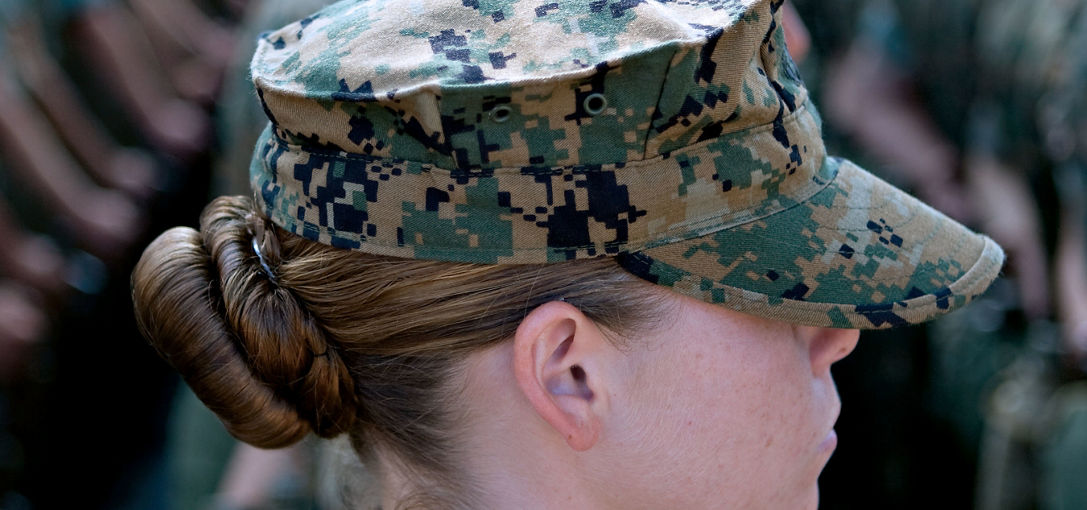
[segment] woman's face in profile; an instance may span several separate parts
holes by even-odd
[[[817,478],[838,442],[833,427],[841,406],[829,366],[850,353],[856,345],[859,331],[795,326],[748,315],[681,296],[675,324],[646,334],[635,356],[639,392],[645,398],[623,407],[631,411],[629,437],[621,438],[645,465],[629,464],[636,469],[644,467],[648,479],[643,482],[671,488],[676,508],[817,508],[818,501]]]

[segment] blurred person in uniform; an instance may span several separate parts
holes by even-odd
[[[1071,423],[1082,423],[1082,391],[1068,381],[1082,377],[1061,361],[1083,359],[1075,344],[1075,315],[1087,307],[1082,238],[1074,240],[1082,224],[1082,143],[1074,133],[1083,133],[1084,67],[1084,4],[1076,1],[870,1],[866,7],[858,37],[827,77],[828,116],[882,161],[894,162],[895,178],[932,203],[991,232],[1009,251],[1009,272],[1016,286],[991,293],[979,307],[936,323],[931,350],[933,409],[954,424],[978,457],[976,507],[988,509],[1047,508],[1083,508],[1083,484],[1068,479],[1084,470],[1069,459],[1087,458],[1087,442]],[[962,359],[974,359],[973,368],[964,372],[959,365]],[[1047,319],[1061,319],[1062,336]]]
[[[20,177],[20,188],[44,199],[48,205],[45,209],[56,213],[65,228],[65,232],[95,254],[106,259],[117,259],[139,235],[142,221],[138,206],[124,194],[94,181],[71,155],[62,140],[34,101],[34,95],[23,79],[28,74],[15,71],[48,66],[48,60],[33,61],[42,54],[28,54],[27,46],[34,43],[17,37],[20,31],[11,27],[23,27],[34,20],[28,10],[22,8],[21,2],[7,2],[3,10],[3,33],[6,55],[0,65],[5,76],[0,81],[0,153],[9,163],[8,167]],[[69,100],[63,82],[59,82],[61,100]],[[76,108],[73,122],[85,120]],[[124,177],[119,175],[114,178],[114,182],[124,182]],[[79,138],[83,133],[73,133],[69,138]],[[38,96],[45,100],[53,99],[48,96]],[[87,136],[96,135],[93,129]]]
[[[38,8],[19,8],[19,19],[8,25],[6,33],[12,47],[9,64],[15,70],[28,96],[36,105],[68,149],[90,175],[99,183],[123,191],[137,201],[147,201],[161,184],[158,166],[146,150],[120,144],[84,102],[82,92],[51,51],[49,41],[50,37]],[[25,0],[13,0],[12,7]]]
[[[979,492],[979,508],[997,510],[1040,509],[1065,510],[1087,507],[1087,487],[1081,480],[1087,469],[1087,308],[1087,243],[1084,233],[1087,217],[1087,55],[1087,3],[1076,0],[1041,0],[1036,2],[999,0],[984,3],[980,9],[976,45],[982,66],[980,100],[975,110],[976,166],[1009,170],[1025,177],[1034,189],[1056,190],[1041,196],[1053,269],[1051,280],[1059,328],[1052,343],[1032,342],[1003,377],[988,407],[988,458]],[[994,217],[992,223],[1009,221],[1006,214]]]
[[[200,86],[187,92],[170,68],[162,68],[143,24],[149,16],[137,17],[123,1],[59,0],[40,3],[3,1],[4,38],[10,51],[0,62],[6,81],[0,84],[0,148],[6,191],[14,202],[5,230],[22,231],[24,221],[55,236],[57,246],[39,242],[28,246],[60,248],[53,259],[42,257],[38,265],[60,258],[51,275],[66,285],[58,298],[48,298],[46,314],[55,319],[44,354],[45,364],[33,410],[15,410],[24,420],[16,424],[27,433],[18,438],[27,453],[20,477],[30,504],[44,508],[68,507],[78,496],[80,508],[160,508],[164,493],[158,456],[164,430],[162,418],[175,382],[138,336],[129,312],[127,269],[133,261],[130,246],[144,234],[142,228],[159,220],[171,224],[195,214],[185,202],[206,197],[199,161],[209,156],[208,115],[200,103]],[[6,270],[25,280],[35,275],[26,265],[26,249],[11,248],[4,253]],[[231,51],[223,26],[191,55]],[[111,415],[112,421],[84,420],[78,437],[66,432],[71,416],[89,417]],[[31,309],[7,297],[4,311],[15,310],[31,318]],[[56,491],[53,480],[72,480],[67,491]],[[217,86],[217,72],[200,72],[201,76]],[[125,147],[117,141],[147,144],[142,148]],[[85,273],[88,266],[96,269],[94,282]],[[94,253],[109,265],[103,265],[81,249]],[[34,194],[46,198],[35,203],[28,198]],[[215,54],[205,68],[214,70]],[[198,30],[187,35],[199,40]],[[93,114],[106,115],[103,123]]]

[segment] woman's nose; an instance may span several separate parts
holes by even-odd
[[[809,353],[813,374],[818,376],[829,372],[830,366],[850,354],[856,347],[860,332],[855,329],[845,329],[810,327],[798,327],[798,333],[809,341]]]

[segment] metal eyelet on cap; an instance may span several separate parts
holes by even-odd
[[[506,105],[497,105],[490,111],[489,116],[491,120],[497,123],[502,123],[508,121],[512,115],[512,108]]]
[[[588,114],[595,116],[603,112],[607,107],[607,99],[602,93],[592,93],[585,98],[583,102],[583,107]]]

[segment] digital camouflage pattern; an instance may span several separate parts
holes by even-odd
[[[809,325],[876,328],[920,322],[964,304],[987,288],[1003,264],[1000,248],[847,162],[826,156],[818,116],[784,44],[776,0],[616,0],[552,2],[515,0],[446,0],[425,2],[373,0],[338,3],[262,38],[252,64],[252,77],[272,124],[258,143],[251,168],[251,185],[272,220],[290,232],[334,246],[383,255],[490,264],[540,263],[614,255],[627,270],[676,291],[760,316]]]

